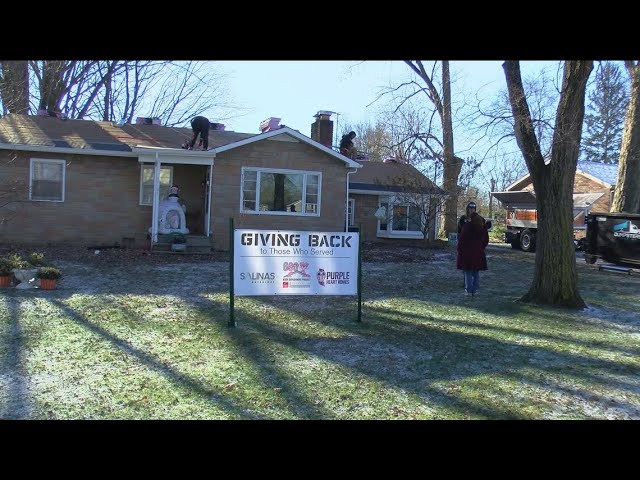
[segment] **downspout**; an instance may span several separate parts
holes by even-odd
[[[349,224],[349,175],[354,174],[352,173],[357,173],[357,169],[353,171],[348,171],[346,177],[347,178],[346,185],[346,195],[345,216],[345,232],[348,232]]]
[[[153,190],[152,213],[152,243],[151,248],[158,240],[158,227],[159,193],[160,169],[160,164],[158,151],[154,153],[156,158],[154,166],[154,186]]]

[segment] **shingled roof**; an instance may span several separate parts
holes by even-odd
[[[142,125],[126,124],[120,127],[110,122],[79,120],[63,120],[53,117],[10,114],[0,119],[0,143],[18,145],[83,149],[110,152],[130,152],[133,147],[181,148],[184,141],[191,138],[192,134],[191,128],[179,128],[156,125]],[[254,136],[255,134],[242,133],[230,131],[209,131],[209,148],[215,148]]]
[[[444,195],[444,191],[438,187],[414,167],[405,163],[389,162],[361,161],[362,167],[350,177],[350,189],[355,190],[387,191],[394,192],[413,192],[428,193]]]

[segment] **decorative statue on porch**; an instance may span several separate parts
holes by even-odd
[[[188,234],[189,230],[186,226],[186,206],[179,201],[179,190],[178,186],[174,185],[170,189],[166,199],[161,202],[159,206],[158,232],[164,234],[177,233]]]

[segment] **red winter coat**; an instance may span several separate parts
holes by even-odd
[[[488,244],[489,239],[487,230],[482,225],[474,225],[468,222],[462,228],[458,241],[457,269],[470,271],[483,270],[487,270],[487,265],[485,249]]]

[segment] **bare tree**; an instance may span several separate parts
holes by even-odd
[[[585,304],[578,291],[573,236],[572,194],[580,143],[585,108],[584,104],[587,81],[593,68],[593,61],[565,61],[561,93],[556,115],[550,162],[546,163],[536,133],[523,85],[518,61],[507,61],[503,64],[514,121],[516,141],[522,153],[532,178],[535,191],[538,215],[538,235],[533,284],[521,300],[528,302],[583,308]]]
[[[625,66],[631,78],[631,92],[625,118],[625,122],[619,159],[618,176],[613,200],[612,211],[617,212],[640,213],[640,63],[636,61],[625,61]]]
[[[217,70],[212,62],[174,61],[135,61],[99,60],[93,61],[33,60],[28,62],[29,74],[24,82],[14,73],[17,67],[9,62],[2,62],[3,72],[0,82],[0,94],[3,99],[3,108],[6,114],[9,99],[16,97],[18,100],[9,100],[12,104],[21,99],[15,95],[32,92],[28,109],[22,109],[21,113],[34,113],[41,110],[63,114],[69,118],[132,122],[135,116],[159,117],[165,126],[174,126],[184,124],[192,117],[201,114],[215,114],[216,121],[230,118],[235,107],[227,99],[225,76]]]
[[[435,62],[431,72],[427,72],[422,61],[405,61],[411,70],[418,75],[426,85],[418,90],[425,93],[427,97],[434,106],[439,117],[442,129],[442,143],[443,188],[449,195],[442,211],[443,222],[441,228],[444,235],[453,232],[457,232],[457,211],[458,189],[458,179],[463,163],[462,159],[454,155],[454,142],[451,103],[451,87],[449,67],[449,61],[441,61],[442,67],[442,75],[441,79],[442,95],[434,84]]]

